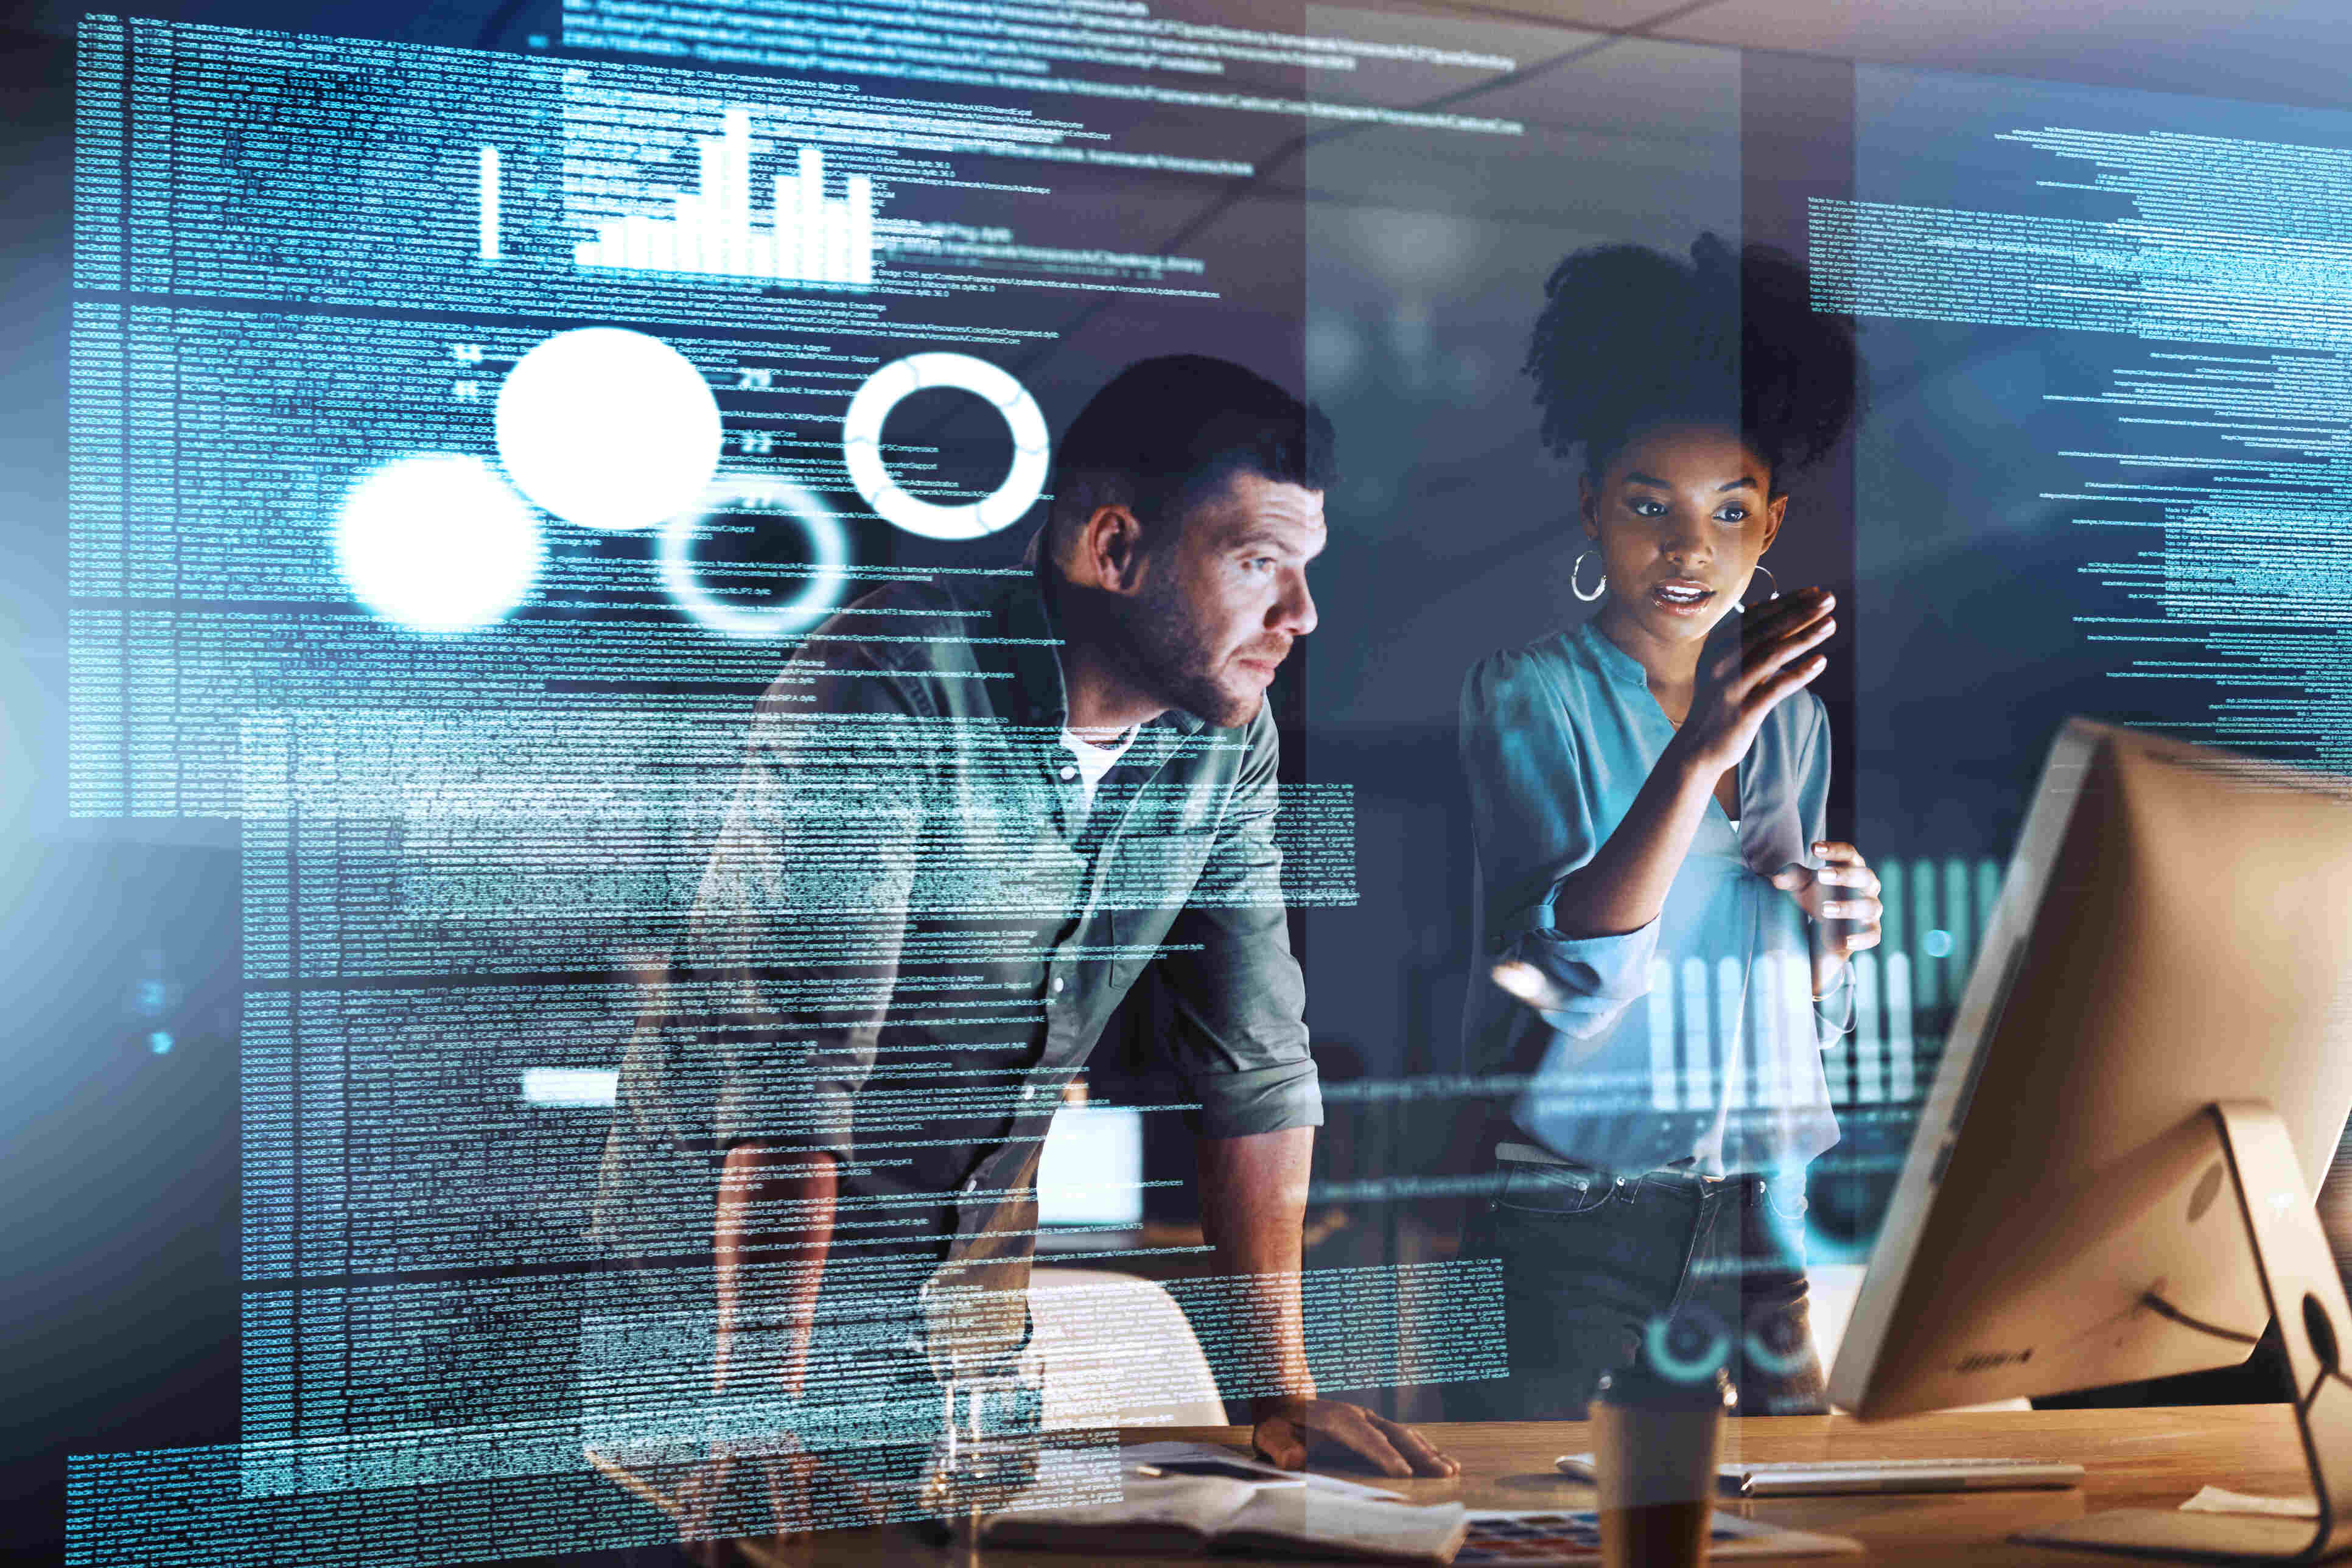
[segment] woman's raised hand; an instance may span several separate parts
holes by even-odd
[[[1748,753],[1767,713],[1822,673],[1826,658],[1813,650],[1835,631],[1833,595],[1814,586],[1774,599],[1742,614],[1738,646],[1701,665],[1691,709],[1675,740],[1696,764],[1715,777],[1736,764]]]

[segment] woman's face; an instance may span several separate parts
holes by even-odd
[[[1596,485],[1589,477],[1579,485],[1582,527],[1598,544],[1608,577],[1609,596],[1601,610],[1615,628],[1664,644],[1701,640],[1739,602],[1759,557],[1777,535],[1787,497],[1772,498],[1769,467],[1731,430],[1720,426],[1672,425],[1639,433],[1615,454]]]

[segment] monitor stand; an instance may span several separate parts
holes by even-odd
[[[2295,1416],[2312,1490],[2320,1504],[2317,1520],[2137,1509],[2104,1512],[2014,1538],[2022,1542],[2190,1561],[2297,1563],[2318,1561],[2352,1550],[2352,1380],[2339,1360],[2352,1335],[2352,1315],[2285,1128],[2267,1103],[2229,1102],[2208,1107],[2229,1170],[2265,1299],[2279,1329],[2296,1397]]]

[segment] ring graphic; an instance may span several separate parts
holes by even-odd
[[[1696,1384],[1711,1376],[1717,1370],[1727,1365],[1733,1347],[1733,1338],[1712,1311],[1693,1305],[1680,1320],[1661,1314],[1653,1318],[1645,1328],[1644,1345],[1651,1365],[1662,1375],[1675,1382]],[[1708,1334],[1704,1350],[1686,1357],[1676,1353],[1672,1345],[1672,1331],[1678,1325],[1690,1328],[1692,1319],[1705,1318]]]
[[[937,540],[971,540],[993,533],[1022,517],[1043,493],[1048,474],[1050,444],[1045,417],[1034,399],[1012,374],[987,362],[961,353],[925,353],[903,357],[875,371],[854,395],[844,419],[843,442],[847,471],[857,491],[877,514],[908,532]],[[1005,420],[1015,451],[1009,473],[997,489],[977,502],[947,506],[909,495],[888,472],[879,450],[883,426],[889,413],[908,395],[935,387],[970,391],[994,405]]]
[[[775,639],[804,631],[839,605],[847,582],[847,538],[837,518],[820,498],[796,482],[777,476],[722,474],[714,477],[698,508],[676,515],[664,525],[660,544],[660,568],[666,587],[678,605],[702,626],[729,637]],[[709,515],[721,509],[784,514],[799,525],[808,542],[812,560],[806,585],[796,597],[780,604],[754,606],[729,604],[713,597],[701,584],[691,552]]]
[[[1814,1348],[1809,1342],[1801,1343],[1786,1352],[1776,1352],[1756,1332],[1750,1331],[1742,1338],[1746,1362],[1770,1375],[1780,1376],[1795,1372],[1804,1365],[1814,1355]]]

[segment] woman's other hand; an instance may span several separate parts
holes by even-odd
[[[1791,863],[1771,878],[1772,885],[1787,892],[1820,925],[1821,941],[1813,984],[1816,995],[1827,990],[1836,970],[1855,952],[1878,945],[1882,936],[1883,908],[1880,879],[1852,844],[1821,840],[1812,848],[1824,863],[1819,869]]]
[[[1747,753],[1769,711],[1814,679],[1826,666],[1825,657],[1812,651],[1835,631],[1833,595],[1817,586],[1790,594],[1745,613],[1740,619],[1739,646],[1702,666],[1689,712],[1675,740],[1710,778],[1736,765]]]

